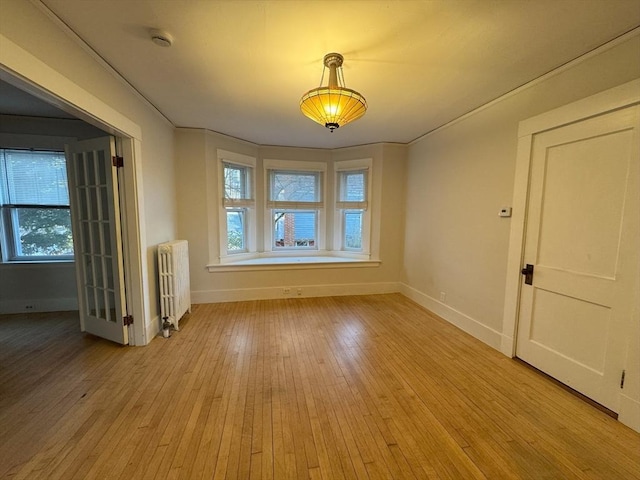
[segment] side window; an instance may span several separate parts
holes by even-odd
[[[21,150],[4,150],[0,151],[0,207],[2,219],[2,241],[4,260],[11,261],[43,261],[73,259],[73,244],[66,165],[64,152]]]
[[[226,249],[226,254],[243,253],[249,250],[249,221],[254,212],[255,202],[253,192],[253,167],[222,161],[223,186],[224,190],[222,203],[226,227],[223,237],[222,242]]]
[[[367,206],[366,195],[366,171],[351,171],[339,172],[339,196],[337,202],[337,206],[341,210],[342,222],[342,249],[349,250],[361,251],[363,243],[363,225],[364,215]]]
[[[371,165],[370,159],[369,160],[336,162],[336,210],[334,228],[334,243],[339,250],[356,254],[369,254],[370,230],[369,185]]]
[[[320,231],[319,224],[319,217],[323,208],[322,195],[322,173],[311,171],[268,170],[269,185],[267,206],[271,212],[271,223],[272,227],[271,236],[273,240],[272,250],[291,249],[318,249]]]

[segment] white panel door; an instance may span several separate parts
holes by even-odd
[[[112,161],[115,151],[115,141],[111,136],[74,143],[67,147],[67,163],[69,172],[70,196],[76,265],[80,316],[82,330],[121,344],[128,344],[128,328],[123,320],[126,313],[126,303],[122,253],[122,246],[117,171]]]
[[[640,178],[639,107],[634,106],[535,135],[532,149],[530,184],[523,265],[533,265],[533,285],[522,284],[516,350],[517,356],[614,411],[619,409],[620,383],[627,346],[626,333],[634,320],[634,292],[639,268]]]

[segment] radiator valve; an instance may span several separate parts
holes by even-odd
[[[170,331],[172,324],[168,321],[168,317],[163,317],[162,332],[164,338],[169,338],[171,335]]]

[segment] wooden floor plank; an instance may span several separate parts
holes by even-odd
[[[507,358],[398,294],[386,295],[273,300],[195,306],[171,337],[154,339],[148,347],[126,348],[79,332],[77,312],[0,316],[0,478],[24,479],[212,479],[440,479],[501,478],[640,479],[640,435],[520,363]]]

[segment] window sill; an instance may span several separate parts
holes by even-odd
[[[287,256],[257,257],[246,259],[241,259],[219,264],[208,264],[207,268],[209,272],[257,271],[278,270],[328,269],[345,268],[350,268],[377,267],[381,264],[381,260],[375,260],[347,257],[326,255],[304,256]]]
[[[20,270],[27,270],[31,269],[41,271],[44,269],[48,270],[75,268],[75,262],[72,260],[59,260],[47,261],[43,260],[33,261],[24,261],[15,260],[8,262],[0,262],[0,269],[5,270],[9,270],[13,269]]]
[[[15,260],[0,262],[0,267],[17,266],[23,267],[28,266],[34,267],[51,266],[65,266],[72,265],[75,263],[74,259],[65,260]]]

